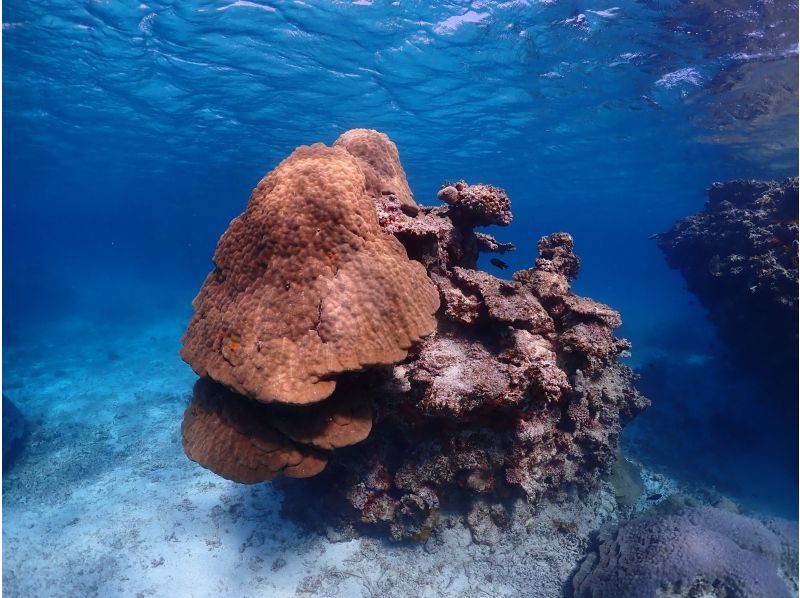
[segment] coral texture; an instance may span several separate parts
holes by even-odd
[[[620,427],[648,404],[631,386],[632,372],[617,360],[630,344],[613,336],[621,321],[615,310],[569,291],[579,266],[570,234],[559,233],[540,239],[537,264],[505,281],[475,268],[479,252],[513,249],[472,228],[482,224],[511,222],[510,201],[503,190],[487,185],[447,185],[459,195],[451,204],[410,211],[395,191],[359,195],[349,180],[360,164],[342,149],[316,146],[299,150],[259,185],[244,216],[291,199],[291,212],[273,207],[269,219],[253,218],[252,228],[234,221],[216,253],[227,258],[223,281],[213,272],[195,304],[198,311],[185,338],[184,354],[198,372],[225,384],[199,383],[184,422],[184,443],[188,456],[217,472],[242,482],[273,478],[279,471],[300,478],[325,469],[311,481],[325,511],[337,506],[361,522],[387,526],[394,538],[425,538],[436,525],[441,504],[453,494],[503,497],[515,490],[530,500],[595,483],[613,465]],[[232,283],[238,272],[250,272],[260,254],[229,249],[252,246],[252,239],[283,239],[284,226],[302,235],[308,225],[324,238],[339,238],[326,228],[345,231],[358,249],[336,249],[340,272],[349,268],[332,295],[345,311],[330,310],[324,302],[319,334],[291,320],[295,314],[315,320],[319,284],[328,285],[324,267],[290,283],[305,293],[299,297],[285,294],[283,272],[305,272],[321,253],[295,243],[255,280]],[[223,370],[233,382],[194,357],[232,359],[219,323],[235,322],[239,339],[264,339],[263,330],[287,335],[288,350],[274,340],[269,351],[283,350],[281,360],[268,351],[258,368]],[[369,358],[338,357],[325,362],[324,375],[313,351],[306,357],[296,339],[324,339],[327,350],[348,348],[355,341],[368,346],[349,349],[372,352]],[[494,534],[485,522],[487,512],[498,526],[502,510],[487,503],[472,510],[477,535]],[[238,301],[221,316],[216,297],[224,291]],[[334,185],[345,198],[324,194],[325,201],[314,201],[316,190]],[[353,234],[346,208],[359,210],[358,236]],[[236,393],[256,398],[304,405],[264,404]],[[324,392],[307,397],[313,385],[328,384]],[[379,360],[369,341],[381,337]],[[308,312],[294,309],[307,295]],[[291,180],[296,175],[314,182],[299,185]],[[352,138],[383,139],[356,131]],[[360,260],[361,256],[378,261],[376,268]],[[330,204],[342,205],[331,218]],[[426,320],[438,308],[434,325]],[[391,327],[378,337],[378,326]],[[361,320],[365,312],[375,320]]]
[[[196,383],[192,402],[186,412],[182,425],[183,447],[189,458],[212,470],[222,477],[243,483],[253,483],[271,479],[281,472],[291,477],[305,477],[319,473],[327,465],[326,455],[295,443],[272,426],[256,402],[235,395],[224,387],[208,379],[201,379]]]
[[[357,389],[345,388],[336,391],[328,400],[309,406],[267,406],[237,394],[210,379],[202,378],[195,384],[192,401],[187,409],[182,428],[184,450],[190,458],[226,478],[243,483],[253,483],[271,479],[281,472],[290,477],[307,477],[319,473],[326,465],[329,451],[361,442],[369,435],[372,425],[372,405],[363,399]]]
[[[744,365],[772,377],[788,371],[794,378],[798,356],[798,180],[795,176],[782,182],[736,181],[714,184],[708,191],[709,198],[703,211],[678,221],[669,232],[657,235],[657,241],[671,266],[681,271],[691,291],[697,295],[708,309],[721,337]]]
[[[396,145],[383,133],[369,129],[353,129],[344,133],[334,142],[334,146],[341,146],[356,158],[365,176],[366,190],[375,198],[385,195],[390,195],[394,196],[406,212],[412,215],[418,213],[419,207],[414,200],[413,195],[407,182],[405,172],[400,161]]]
[[[572,581],[576,598],[629,596],[648,597],[731,596],[749,598],[793,596],[797,594],[797,569],[798,563],[797,524],[775,519],[761,521],[711,507],[700,507],[682,510],[674,514],[643,517],[618,526],[607,526],[600,531],[596,551],[590,552]]]
[[[472,229],[473,223],[456,214],[458,207],[422,207],[415,217],[407,216],[390,197],[377,202],[380,224],[403,242],[411,256],[425,264],[442,297],[436,332],[420,341],[403,363],[363,374],[363,386],[372,390],[376,416],[372,434],[364,443],[334,454],[326,473],[312,481],[319,496],[345,495],[363,523],[387,525],[393,538],[424,539],[438,524],[438,513],[444,501],[454,494],[501,498],[517,489],[531,500],[571,488],[592,485],[612,467],[620,427],[648,404],[632,387],[632,373],[617,359],[630,345],[612,334],[622,321],[613,309],[570,293],[570,279],[577,275],[579,260],[574,254],[572,236],[562,232],[539,240],[540,256],[533,269],[516,272],[513,280],[502,280],[475,269],[478,252],[484,246]],[[475,521],[486,522],[480,507],[470,510]],[[475,524],[478,536],[492,528]]]
[[[334,391],[336,374],[378,364],[389,364],[402,360],[413,342],[434,330],[438,296],[423,267],[408,259],[402,245],[379,228],[372,198],[365,192],[365,178],[358,161],[342,147],[331,148],[318,144],[298,149],[257,185],[243,214],[233,220],[218,244],[214,258],[214,266],[193,304],[195,313],[183,339],[182,356],[199,375],[209,377],[242,394],[266,402],[305,404],[323,400]]]
[[[484,226],[494,224],[504,226],[510,224],[512,217],[510,209],[510,201],[504,190],[490,185],[480,184],[468,185],[465,181],[461,180],[453,184],[445,182],[438,194],[439,199],[457,208],[455,215],[471,221],[474,226]]]

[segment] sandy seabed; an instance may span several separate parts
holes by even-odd
[[[4,352],[4,391],[26,416],[30,427],[24,452],[3,479],[3,585],[5,597],[94,596],[370,596],[560,596],[585,551],[590,533],[619,515],[613,492],[608,486],[561,504],[528,505],[519,500],[511,511],[511,527],[488,543],[478,543],[461,516],[445,516],[442,532],[424,542],[395,544],[376,537],[345,540],[333,534],[314,533],[281,517],[281,494],[270,483],[248,486],[228,482],[188,460],[181,449],[180,424],[196,375],[177,357],[183,324],[180,318],[169,318],[151,325],[102,329],[76,320],[36,341],[12,343]]]

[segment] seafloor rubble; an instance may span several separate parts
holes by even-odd
[[[798,350],[798,178],[794,177],[778,182],[740,180],[714,184],[708,191],[709,198],[703,211],[678,221],[669,232],[657,235],[657,241],[671,266],[680,270],[692,292],[696,294],[707,308],[720,336],[743,365],[769,378],[778,379],[788,376],[796,387],[796,371]]]
[[[510,202],[502,188],[460,181],[444,185],[438,195],[447,205],[421,208],[411,196],[395,145],[384,134],[362,129],[345,132],[330,148],[320,144],[299,148],[256,186],[244,213],[233,221],[219,242],[211,271],[194,303],[195,313],[184,337],[183,357],[200,376],[182,426],[184,449],[191,459],[227,478],[249,484],[279,475],[312,478],[324,509],[348,512],[359,522],[388,526],[394,538],[423,538],[435,528],[441,503],[450,496],[482,496],[467,507],[477,526],[489,519],[502,528],[508,515],[496,500],[517,491],[531,499],[595,483],[613,465],[620,428],[648,404],[632,387],[632,373],[617,360],[630,344],[612,334],[621,322],[615,310],[569,291],[579,266],[570,235],[561,232],[541,239],[535,266],[504,281],[476,268],[479,252],[511,249],[474,227],[511,222]]]

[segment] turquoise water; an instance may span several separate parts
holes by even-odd
[[[155,325],[150,360],[169,370],[174,394],[192,373],[178,361],[179,336],[191,313],[190,301],[210,268],[214,245],[231,218],[240,213],[254,184],[298,145],[332,141],[350,127],[381,129],[395,141],[418,203],[437,204],[436,192],[444,179],[488,182],[505,188],[512,201],[513,225],[493,232],[519,249],[503,257],[512,271],[532,265],[539,236],[564,229],[572,234],[583,265],[574,290],[615,307],[623,316],[622,334],[634,342],[629,364],[642,372],[642,387],[655,405],[627,429],[625,443],[642,460],[676,478],[709,484],[756,510],[797,518],[796,403],[789,388],[782,397],[769,396],[729,363],[701,307],[649,237],[703,207],[706,188],[714,181],[738,178],[781,178],[797,174],[797,4],[792,2],[563,1],[451,2],[276,2],[250,1],[125,3],[3,0],[3,207],[4,393],[34,413],[47,414],[52,403],[102,405],[102,384],[152,397],[148,360],[125,366],[124,385],[102,356],[125,353],[133,335]],[[61,376],[60,395],[31,373]]]

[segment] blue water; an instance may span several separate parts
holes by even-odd
[[[648,237],[703,207],[705,189],[714,181],[736,178],[781,178],[798,173],[796,107],[774,106],[758,119],[735,119],[737,102],[717,84],[734,66],[772,67],[797,63],[796,4],[756,2],[599,1],[417,2],[232,2],[3,1],[3,347],[8,357],[38,342],[47,347],[31,358],[3,361],[5,380],[12,380],[33,363],[42,369],[79,343],[112,349],[123,340],[108,332],[165,320],[175,325],[175,347],[159,348],[158,360],[177,360],[178,337],[191,312],[190,302],[208,271],[215,243],[231,218],[240,213],[255,182],[300,144],[332,141],[350,127],[370,127],[386,132],[396,143],[418,203],[434,204],[441,181],[461,178],[503,186],[512,200],[514,223],[495,235],[519,247],[505,258],[512,270],[531,266],[539,236],[563,229],[573,234],[583,266],[574,290],[618,308],[624,320],[622,334],[634,342],[630,365],[642,370],[642,388],[655,402],[625,433],[640,458],[678,478],[705,483],[757,510],[797,518],[796,418],[782,418],[756,385],[728,363],[703,310]],[[4,385],[23,404],[36,390]]]

